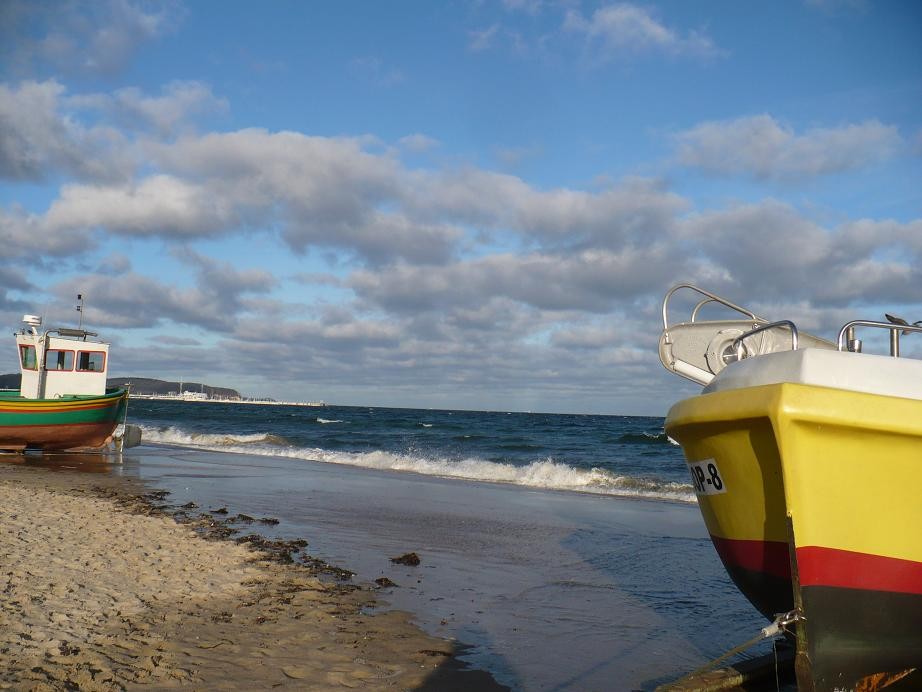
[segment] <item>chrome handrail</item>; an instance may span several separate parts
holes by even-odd
[[[737,355],[737,360],[742,360],[743,356],[743,341],[747,338],[761,332],[780,327],[785,326],[789,327],[791,331],[792,349],[795,352],[798,348],[798,330],[795,324],[790,320],[782,320],[760,325],[738,336],[733,342],[732,346]]]
[[[662,309],[664,330],[669,330],[668,315],[668,303],[673,294],[679,290],[685,288],[690,289],[706,297],[706,299],[699,302],[692,311],[691,322],[696,320],[699,310],[705,305],[710,302],[716,302],[736,311],[750,318],[755,322],[765,322],[765,319],[757,316],[753,312],[735,304],[710,292],[700,288],[692,284],[684,283],[673,286],[667,293],[664,299]]]
[[[900,332],[915,332],[922,333],[922,326],[906,325],[895,324],[887,322],[882,322],[866,320],[854,320],[845,324],[839,331],[837,341],[837,347],[838,351],[843,351],[848,341],[854,341],[854,327],[869,327],[885,329],[890,332],[890,355],[893,357],[900,357]]]

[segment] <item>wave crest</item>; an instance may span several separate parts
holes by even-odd
[[[240,434],[218,433],[204,433],[188,432],[174,426],[163,428],[156,428],[142,425],[142,438],[145,442],[200,447],[208,449],[224,449],[240,445],[256,445],[261,443],[280,446],[288,445],[288,441],[283,437],[267,433]]]
[[[694,503],[696,499],[690,485],[647,478],[618,475],[601,468],[581,469],[549,459],[535,461],[523,466],[474,458],[456,459],[420,456],[382,451],[350,452],[292,446],[282,438],[267,434],[237,435],[190,433],[173,427],[160,429],[141,426],[145,442],[184,446],[217,451],[280,457],[388,471],[408,472],[441,477],[485,482],[504,483],[528,487],[609,495],[687,502]]]

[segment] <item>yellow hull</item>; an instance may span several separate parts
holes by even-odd
[[[922,401],[788,383],[741,388],[705,394],[677,403],[669,412],[665,431],[682,445],[696,484],[701,512],[715,545],[733,580],[766,617],[797,607],[807,619],[798,636],[799,683],[823,689],[855,689],[872,673],[898,674],[922,666]]]

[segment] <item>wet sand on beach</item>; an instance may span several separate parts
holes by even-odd
[[[146,490],[143,484],[105,474],[63,473],[0,463],[0,663],[0,688],[37,690],[154,688],[237,689],[295,688],[500,689],[487,673],[466,669],[454,660],[455,644],[423,633],[404,612],[376,611],[373,589],[321,578],[318,571],[305,566],[280,564],[235,542],[207,540],[142,498]]]

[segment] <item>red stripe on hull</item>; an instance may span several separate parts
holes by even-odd
[[[64,406],[54,406],[50,407],[44,406],[4,406],[0,405],[0,413],[57,413],[111,408],[117,406],[119,402],[110,400],[97,403],[97,402]]]
[[[824,586],[922,595],[922,563],[914,561],[822,547],[810,546],[796,549],[800,582],[802,586]]]
[[[789,580],[791,575],[788,544],[784,542],[753,540],[728,539],[711,535],[711,539],[718,553],[725,565],[762,573]]]

